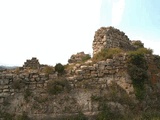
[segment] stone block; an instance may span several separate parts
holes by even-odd
[[[35,81],[40,81],[40,78],[38,76],[36,79],[35,77]]]
[[[91,66],[88,66],[88,69],[91,71],[95,70],[95,67]]]
[[[83,70],[87,70],[88,68],[88,66],[82,65],[80,68]]]
[[[105,61],[99,61],[98,64],[102,66],[104,66],[108,63]]]
[[[43,88],[44,85],[42,84],[37,84],[38,89],[39,88]]]
[[[6,92],[8,93],[4,92],[6,93],[3,93],[3,97],[7,97],[10,96],[10,93]]]
[[[5,85],[9,84],[9,79],[2,79],[4,80],[0,80],[1,84],[1,85]]]
[[[1,94],[0,92],[0,97],[4,97],[2,92]]]
[[[5,75],[6,79],[12,79],[13,78],[13,74],[7,74]]]
[[[112,66],[106,66],[105,69],[110,70],[112,69]]]
[[[58,77],[58,75],[56,74],[50,74],[49,77],[49,79],[54,79]]]
[[[98,77],[103,77],[104,75],[104,73],[103,72],[99,72],[98,75]]]
[[[68,77],[67,80],[71,81],[75,80],[75,77]]]
[[[91,77],[97,77],[99,75],[97,74],[91,74]]]
[[[104,70],[105,68],[105,66],[103,65],[99,65],[99,70]]]
[[[36,89],[36,84],[30,84],[29,87],[29,89],[33,89],[32,90]]]
[[[81,75],[85,73],[85,71],[78,69],[80,70],[76,70],[75,73],[79,75]]]
[[[7,89],[3,89],[3,92],[9,92],[11,90]]]
[[[76,79],[77,80],[79,81],[84,79],[83,76],[77,76]]]
[[[47,75],[44,73],[40,73],[39,75],[41,78],[45,78]]]
[[[31,76],[34,78],[38,78],[39,77],[37,73],[36,75]]]
[[[106,61],[107,65],[113,65],[113,59],[107,59]]]
[[[8,89],[10,87],[8,85],[4,85],[3,88],[4,89]]]
[[[4,101],[4,98],[2,97],[0,97],[0,103],[1,105]]]
[[[35,80],[35,78],[30,78],[29,80],[32,82],[36,81]]]
[[[10,89],[10,92],[15,92],[15,90],[14,89]]]

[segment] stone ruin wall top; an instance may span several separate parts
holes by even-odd
[[[131,44],[131,42],[128,37],[129,36],[125,35],[125,33],[113,27],[102,27],[96,31],[95,34],[93,44],[92,46],[93,50],[93,55],[94,55],[101,51],[102,49],[107,48],[117,48],[117,47],[122,49],[125,50],[133,50],[134,48]]]

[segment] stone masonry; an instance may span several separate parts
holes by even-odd
[[[134,48],[131,44],[131,42],[125,33],[113,27],[102,27],[96,31],[95,34],[93,44],[93,55],[94,55],[101,51],[102,49],[107,48],[117,48],[117,47],[122,49],[125,50],[133,50]]]
[[[41,118],[51,119],[60,115],[74,115],[81,111],[86,114],[93,115],[99,112],[98,102],[93,101],[93,96],[102,95],[108,95],[113,92],[112,88],[115,84],[123,90],[125,94],[122,95],[128,95],[131,99],[135,99],[135,94],[131,78],[130,77],[127,72],[127,64],[128,56],[125,52],[118,56],[113,56],[113,59],[108,59],[101,61],[93,62],[92,59],[81,63],[82,58],[89,54],[81,52],[74,55],[72,55],[68,62],[73,64],[69,64],[69,66],[65,68],[65,73],[62,77],[64,77],[68,82],[71,89],[70,91],[65,90],[61,93],[56,95],[49,95],[47,91],[48,85],[54,81],[59,80],[60,76],[59,76],[55,70],[53,73],[48,73],[43,70],[47,65],[40,65],[38,59],[33,57],[31,60],[27,60],[24,64],[23,67],[9,70],[0,70],[0,112],[6,112],[11,113],[17,115],[22,115],[24,112],[28,114],[29,117],[34,119],[45,120]],[[106,48],[113,48],[117,47],[121,48],[125,50],[133,50],[134,48],[127,36],[122,32],[112,27],[107,28],[103,27],[96,31],[93,43],[93,54],[98,53],[101,49]],[[148,74],[150,75],[150,79],[154,78],[154,82],[158,83],[160,88],[160,71],[156,74],[151,71],[155,71],[160,70],[152,56],[148,55],[146,58],[148,64],[150,64]],[[113,101],[108,99],[109,104],[114,104],[116,110],[127,111],[129,107],[125,105]],[[117,97],[120,94],[116,93],[117,94],[110,94]],[[0,119],[4,119],[1,117],[0,115]],[[148,89],[151,90],[151,88]]]
[[[23,67],[27,67],[34,68],[36,69],[40,67],[40,64],[37,58],[34,57],[30,60],[26,60],[26,61],[23,66]]]
[[[84,52],[79,52],[79,53],[72,55],[70,59],[67,61],[70,63],[77,63],[82,62],[84,57],[89,56],[89,54],[85,54]]]
[[[91,102],[91,95],[93,95],[93,93],[89,91],[97,90],[102,89],[107,89],[109,85],[110,87],[114,81],[115,82],[130,95],[132,96],[134,94],[134,90],[132,84],[132,83],[125,69],[126,69],[126,56],[124,53],[124,55],[117,57],[112,58],[114,59],[108,59],[105,61],[100,61],[96,63],[88,62],[88,61],[82,64],[78,63],[72,68],[66,71],[66,77],[65,77],[69,82],[71,87],[74,94],[71,93],[66,95],[69,96],[72,94],[72,97],[76,100],[75,104],[78,102],[77,107],[73,107],[74,105],[73,104],[59,105],[59,99],[57,96],[57,100],[53,99],[51,103],[47,105],[47,110],[52,114],[63,114],[63,112],[68,105],[72,105],[71,110],[78,112],[78,111],[80,107],[82,111],[89,111],[87,112],[95,111],[99,108],[90,106]],[[4,104],[4,103],[7,99],[12,98],[12,101],[17,101],[16,103],[12,103],[12,108],[11,106],[9,112],[12,113],[22,113],[23,111],[30,112],[31,115],[37,114],[37,111],[33,109],[31,111],[32,105],[28,106],[28,108],[27,109],[24,105],[22,108],[21,104],[26,104],[23,95],[26,90],[29,89],[33,94],[41,96],[45,94],[46,95],[47,95],[45,89],[46,91],[47,84],[49,81],[53,81],[59,78],[58,77],[56,73],[56,72],[48,75],[44,72],[40,72],[40,69],[31,69],[23,68],[25,69],[13,70],[1,71],[0,74],[0,105]],[[82,91],[79,93],[76,89],[90,89],[87,93],[87,91]],[[19,84],[21,86],[20,90],[14,85]],[[46,113],[42,111],[40,112],[39,110],[38,114],[44,114]],[[46,104],[43,105],[41,105],[43,109],[44,108],[46,107]],[[21,102],[20,102],[16,99],[21,99]],[[13,105],[16,104],[16,106]],[[19,98],[16,97],[18,96]]]

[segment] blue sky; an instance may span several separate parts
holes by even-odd
[[[147,48],[153,49],[154,53],[160,55],[159,47],[160,43],[160,21],[160,6],[159,8],[160,2],[159,0],[150,1],[152,0],[66,0],[29,0],[25,1],[19,0],[0,0],[0,43],[1,41],[0,53],[1,55],[0,64],[9,65],[17,65],[22,66],[26,59],[30,59],[33,57],[37,57],[42,64],[46,64],[53,65],[60,62],[61,63],[66,64],[71,55],[81,51],[92,54],[92,43],[94,38],[94,34],[96,30],[102,26],[113,26],[125,32],[128,37],[132,40],[140,40],[144,43]]]

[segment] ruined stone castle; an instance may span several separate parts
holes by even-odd
[[[74,115],[81,111],[86,115],[91,116],[99,112],[98,102],[93,101],[93,96],[104,95],[109,94],[113,92],[112,86],[116,83],[125,94],[135,100],[134,90],[131,79],[127,72],[127,54],[123,52],[120,56],[115,56],[111,59],[108,59],[94,63],[91,59],[83,63],[81,58],[87,55],[83,51],[74,55],[72,55],[68,62],[73,64],[65,68],[65,73],[63,76],[68,82],[71,88],[72,89],[68,92],[65,91],[59,94],[55,95],[48,95],[47,91],[48,84],[53,81],[58,80],[60,77],[53,67],[53,73],[48,73],[44,70],[46,66],[40,65],[40,64],[37,58],[32,58],[31,60],[27,60],[24,64],[24,66],[13,70],[0,70],[0,112],[7,112],[11,114],[21,115],[24,111],[30,118],[39,120],[56,118],[73,114]],[[132,41],[121,31],[112,27],[102,27],[95,32],[93,44],[93,55],[98,54],[102,49],[107,48],[120,48],[126,51],[135,49],[135,45],[132,45]],[[111,100],[108,100],[108,104],[112,106],[112,109],[119,110],[123,113],[128,112],[128,106],[124,104],[115,101]],[[156,79],[156,83],[160,84],[160,72],[153,75],[152,77],[152,72],[148,71],[151,76],[149,77]],[[152,68],[157,67],[153,61],[152,56],[149,55],[145,57],[152,66]],[[114,97],[117,96],[118,92]]]

